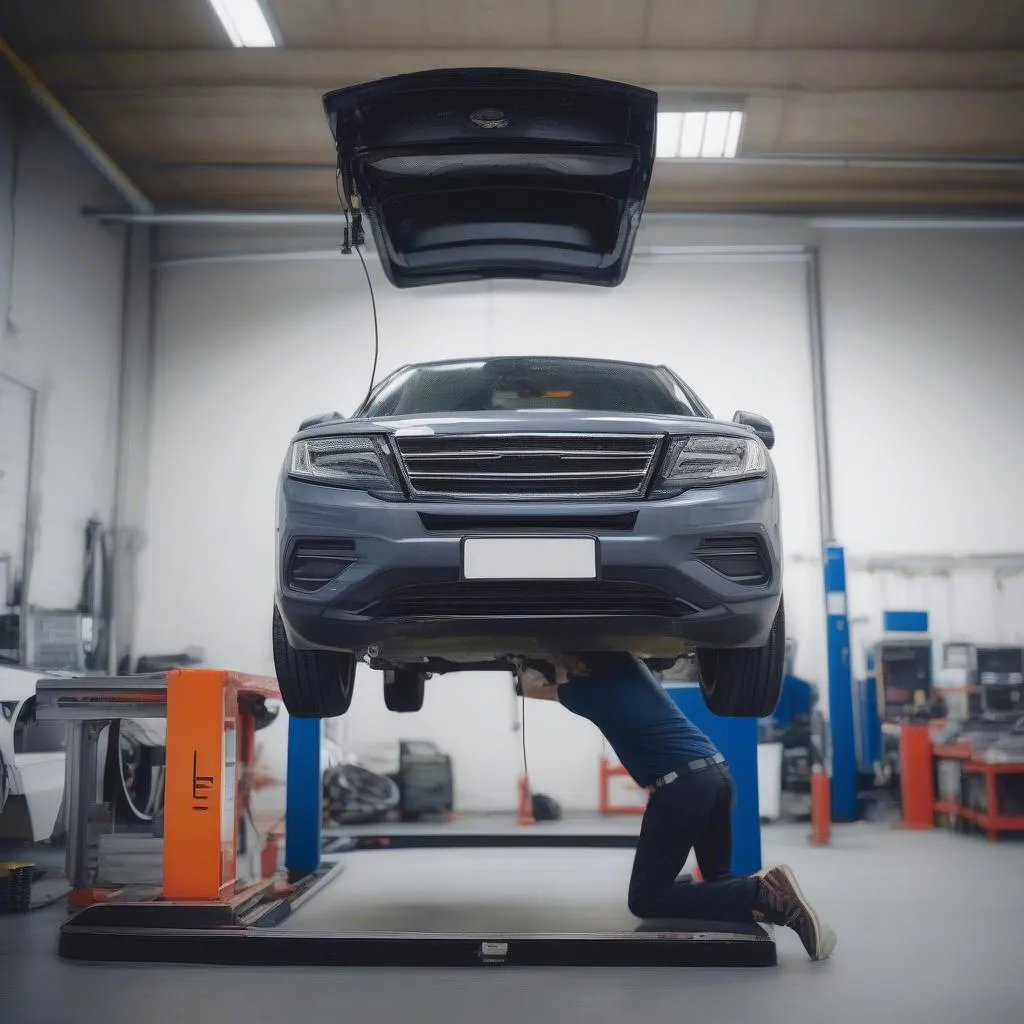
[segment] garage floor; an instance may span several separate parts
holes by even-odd
[[[941,833],[908,833],[872,823],[837,828],[833,848],[815,851],[806,845],[807,826],[772,826],[763,830],[766,862],[787,861],[840,935],[833,961],[810,964],[792,933],[778,933],[780,966],[766,969],[515,969],[431,970],[290,968],[268,969],[91,965],[61,962],[55,955],[56,930],[64,912],[58,907],[0,921],[0,978],[5,1018],[40,1024],[95,1021],[159,1024],[189,1020],[371,1020],[557,1022],[633,1019],[786,1022],[807,1017],[860,1023],[881,1012],[885,1019],[1019,1024],[1024,1012],[1024,966],[1018,932],[1024,912],[1024,850],[1018,842],[999,844]],[[449,903],[456,884],[514,915],[528,902],[563,901],[547,912],[586,916],[600,906],[609,888],[625,893],[630,851],[553,851],[520,859],[516,850],[381,852],[381,860],[354,863],[349,880],[382,897],[381,913],[390,920],[403,902],[414,916],[475,913],[465,895]],[[342,905],[331,899],[308,907],[307,923],[326,928]]]
[[[361,852],[348,856],[342,874],[283,923],[283,930],[299,932],[363,931],[468,932],[474,933],[635,932],[638,922],[623,904],[623,878],[631,863],[629,850],[587,849],[566,850],[541,849],[404,850]]]

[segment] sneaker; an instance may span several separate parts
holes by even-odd
[[[789,927],[797,933],[809,957],[813,960],[828,959],[834,948],[837,940],[834,931],[818,917],[817,913],[804,896],[791,869],[783,865],[759,871],[753,876],[760,880],[755,911],[772,924]]]

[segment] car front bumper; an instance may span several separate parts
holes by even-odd
[[[276,599],[290,643],[297,648],[369,652],[384,662],[450,657],[463,660],[560,648],[581,650],[624,649],[649,656],[676,656],[693,646],[752,647],[766,642],[780,601],[781,583],[778,494],[774,474],[762,479],[691,490],[675,498],[652,501],[568,503],[434,502],[385,502],[360,492],[283,478],[278,513]],[[497,535],[595,536],[599,545],[597,581],[463,581],[462,538]],[[296,543],[345,542],[354,561],[338,577],[312,594],[291,587],[287,568]],[[734,581],[707,564],[707,543],[740,537],[755,539],[762,553],[765,581],[755,585]],[[543,529],[523,529],[526,518],[543,520]],[[515,525],[497,528],[485,521],[493,517]]]

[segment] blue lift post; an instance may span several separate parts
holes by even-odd
[[[844,551],[839,544],[827,544],[825,548],[824,579],[826,598],[829,711],[832,757],[832,818],[837,821],[853,821],[858,817],[857,778],[857,760],[854,717]]]
[[[291,877],[301,877],[319,869],[321,854],[322,790],[321,767],[321,720],[290,717],[288,723],[285,847],[285,866]]]
[[[726,759],[736,784],[737,796],[732,815],[732,870],[737,874],[750,874],[761,869],[762,863],[758,784],[757,748],[758,720],[753,718],[719,717],[709,712],[698,685],[666,685],[667,692],[688,718],[712,740]]]
[[[858,694],[860,731],[859,736],[858,765],[860,773],[873,774],[882,757],[881,727],[877,695],[877,681],[874,652],[869,649],[866,653],[866,674],[859,687]]]

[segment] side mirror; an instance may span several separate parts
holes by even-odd
[[[300,424],[298,430],[302,431],[316,425],[334,420],[341,420],[345,417],[339,412],[318,414],[304,419]]]
[[[774,430],[770,421],[766,418],[754,413],[743,411],[736,411],[732,421],[750,429],[759,437],[768,449],[772,449],[775,442]]]

